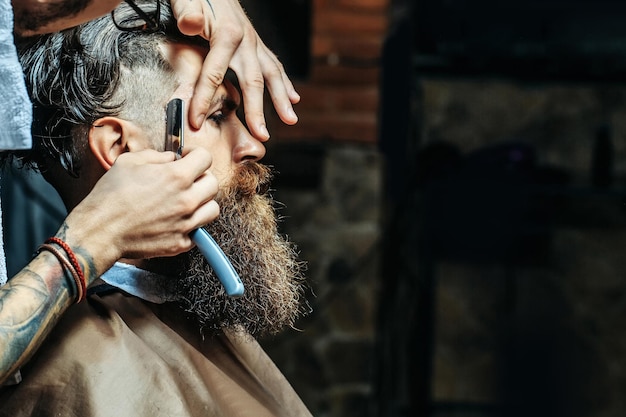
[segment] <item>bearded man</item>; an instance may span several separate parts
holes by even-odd
[[[311,415],[296,393],[253,338],[293,326],[303,308],[303,263],[297,258],[294,245],[278,233],[273,201],[268,192],[272,172],[258,161],[265,155],[264,145],[250,134],[236,115],[241,98],[233,84],[224,81],[201,128],[186,125],[185,148],[205,148],[213,161],[209,173],[217,190],[221,216],[206,227],[225,252],[243,281],[245,292],[241,298],[228,297],[205,259],[196,249],[175,257],[120,261],[88,289],[86,300],[71,307],[30,362],[22,370],[23,382],[0,390],[0,416],[294,416]],[[165,105],[175,97],[189,102],[207,50],[204,43],[179,33],[167,2],[161,3],[157,14],[155,1],[137,1],[143,12],[160,23],[151,31],[143,31],[145,17],[123,3],[110,15],[59,33],[21,40],[19,51],[34,109],[34,149],[27,153],[13,153],[26,166],[36,167],[55,188],[69,210],[79,203],[121,154],[149,149],[164,150],[165,140],[155,143],[154,138],[165,138]],[[71,261],[66,279],[72,280]]]

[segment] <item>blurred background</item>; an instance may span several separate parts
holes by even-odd
[[[307,260],[312,312],[292,330],[261,342],[316,417],[626,416],[626,256],[626,83],[626,2],[611,0],[299,0],[242,1],[263,41],[280,57],[303,99],[295,108],[301,120],[295,127],[281,124],[268,101],[266,109],[271,136],[265,161],[278,169],[275,197],[284,204],[282,226]],[[39,220],[5,220],[6,249],[24,247],[29,254],[48,234],[25,243],[23,229],[34,222],[51,223],[50,192],[11,172],[3,179],[3,212],[27,214]],[[17,253],[9,257],[9,269],[21,267]]]

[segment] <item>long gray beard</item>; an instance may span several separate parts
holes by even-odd
[[[287,326],[293,327],[297,318],[304,312],[303,297],[305,264],[297,258],[296,246],[278,232],[276,215],[272,198],[267,194],[271,173],[268,167],[257,163],[245,163],[237,173],[233,184],[220,192],[217,200],[220,205],[220,217],[206,228],[223,250],[240,276],[245,288],[244,295],[238,299],[227,296],[213,270],[198,250],[194,249],[183,256],[183,273],[178,282],[177,289],[185,310],[195,315],[204,334],[214,334],[225,328],[244,330],[250,334],[258,336],[275,334]]]

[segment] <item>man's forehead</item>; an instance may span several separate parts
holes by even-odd
[[[178,97],[183,99],[187,99],[191,98],[205,58],[209,48],[204,48],[181,43],[166,43],[161,45],[164,55],[174,70],[179,83],[179,86],[171,97]]]
[[[186,101],[190,99],[191,99],[194,89],[194,84],[184,83],[179,86],[173,93],[169,99],[178,98],[185,100]]]

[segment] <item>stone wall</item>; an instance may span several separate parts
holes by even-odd
[[[294,126],[282,125],[270,111],[267,116],[272,139],[268,143],[266,162],[275,166],[279,173],[276,183],[276,198],[284,203],[284,231],[300,246],[302,258],[309,264],[308,277],[311,287],[309,296],[312,312],[298,324],[299,330],[288,331],[275,339],[263,341],[264,346],[286,375],[316,417],[367,416],[372,392],[378,277],[381,229],[383,159],[377,149],[381,54],[387,30],[388,0],[313,0],[311,4],[310,67],[305,77],[294,77],[295,85],[303,100],[295,107],[300,121]]]
[[[626,88],[588,85],[526,84],[500,80],[464,80],[424,79],[419,81],[421,112],[415,116],[419,126],[419,173],[425,178],[451,163],[459,163],[503,147],[529,156],[521,195],[500,188],[446,201],[455,203],[441,209],[455,235],[446,242],[468,250],[461,256],[444,255],[434,261],[435,301],[435,331],[431,395],[436,416],[492,415],[507,407],[500,415],[615,416],[626,412],[622,393],[626,388],[626,333],[620,323],[626,309],[623,248],[626,241],[625,182]],[[382,193],[385,162],[375,146],[321,141],[316,144],[319,176],[305,188],[279,182],[277,198],[285,203],[284,229],[300,246],[303,258],[309,260],[313,311],[296,329],[263,343],[316,416],[372,416],[371,400],[375,394],[377,312],[382,283],[390,279],[381,275],[382,237],[386,223]],[[521,223],[508,225],[531,240],[517,241],[527,257],[507,258],[505,249],[510,241],[489,242],[489,237],[502,238],[508,235],[486,232],[481,236],[464,236],[468,224],[479,230],[484,219],[502,222],[521,218]],[[287,153],[293,162],[308,160],[301,144],[290,144]],[[401,246],[389,250],[407,253],[405,261],[419,270],[420,257],[411,255],[411,247]],[[519,203],[527,210],[505,215],[512,202]],[[612,167],[598,178],[597,159]],[[275,164],[288,175],[291,169],[280,157]],[[609,152],[597,150],[608,136]],[[476,248],[483,250],[479,262],[471,257]],[[406,231],[416,228],[410,219],[405,225]],[[503,176],[503,171],[494,170],[492,176]],[[420,195],[422,189],[418,184],[413,191]],[[484,205],[477,198],[489,196]],[[437,148],[447,152],[427,153]],[[485,168],[494,161],[486,159]]]
[[[312,312],[297,324],[298,330],[289,330],[275,338],[263,341],[263,345],[282,370],[314,414],[319,417],[366,416],[372,391],[373,351],[376,320],[376,301],[380,245],[381,157],[371,146],[336,144],[324,146],[321,167],[321,181],[317,186],[309,188],[282,186],[279,178],[275,197],[286,205],[281,212],[284,216],[283,229],[299,247],[302,257],[308,264],[307,276],[311,287],[308,297]],[[296,147],[288,152],[297,160],[299,152]],[[281,166],[277,161],[276,168],[281,172]]]
[[[504,415],[615,416],[626,413],[626,404],[622,394],[626,388],[626,332],[620,322],[626,311],[626,281],[624,277],[625,209],[626,91],[625,87],[578,84],[527,84],[501,80],[457,80],[421,79],[420,145],[424,150],[446,144],[447,149],[455,149],[453,164],[499,146],[529,152],[533,160],[525,168],[528,191],[519,201],[530,206],[523,215],[536,215],[532,221],[519,217],[527,229],[540,226],[544,234],[540,255],[525,261],[503,261],[494,250],[492,260],[477,262],[450,257],[437,263],[436,321],[433,398],[442,403],[498,404],[503,402],[510,407]],[[449,212],[464,217],[474,202],[457,200],[460,207]],[[465,222],[490,220],[475,213]],[[466,236],[472,244],[479,244],[481,236]],[[486,211],[499,202],[497,197],[482,208]],[[493,170],[494,175],[504,175],[504,171]],[[485,157],[483,167],[491,161]]]

